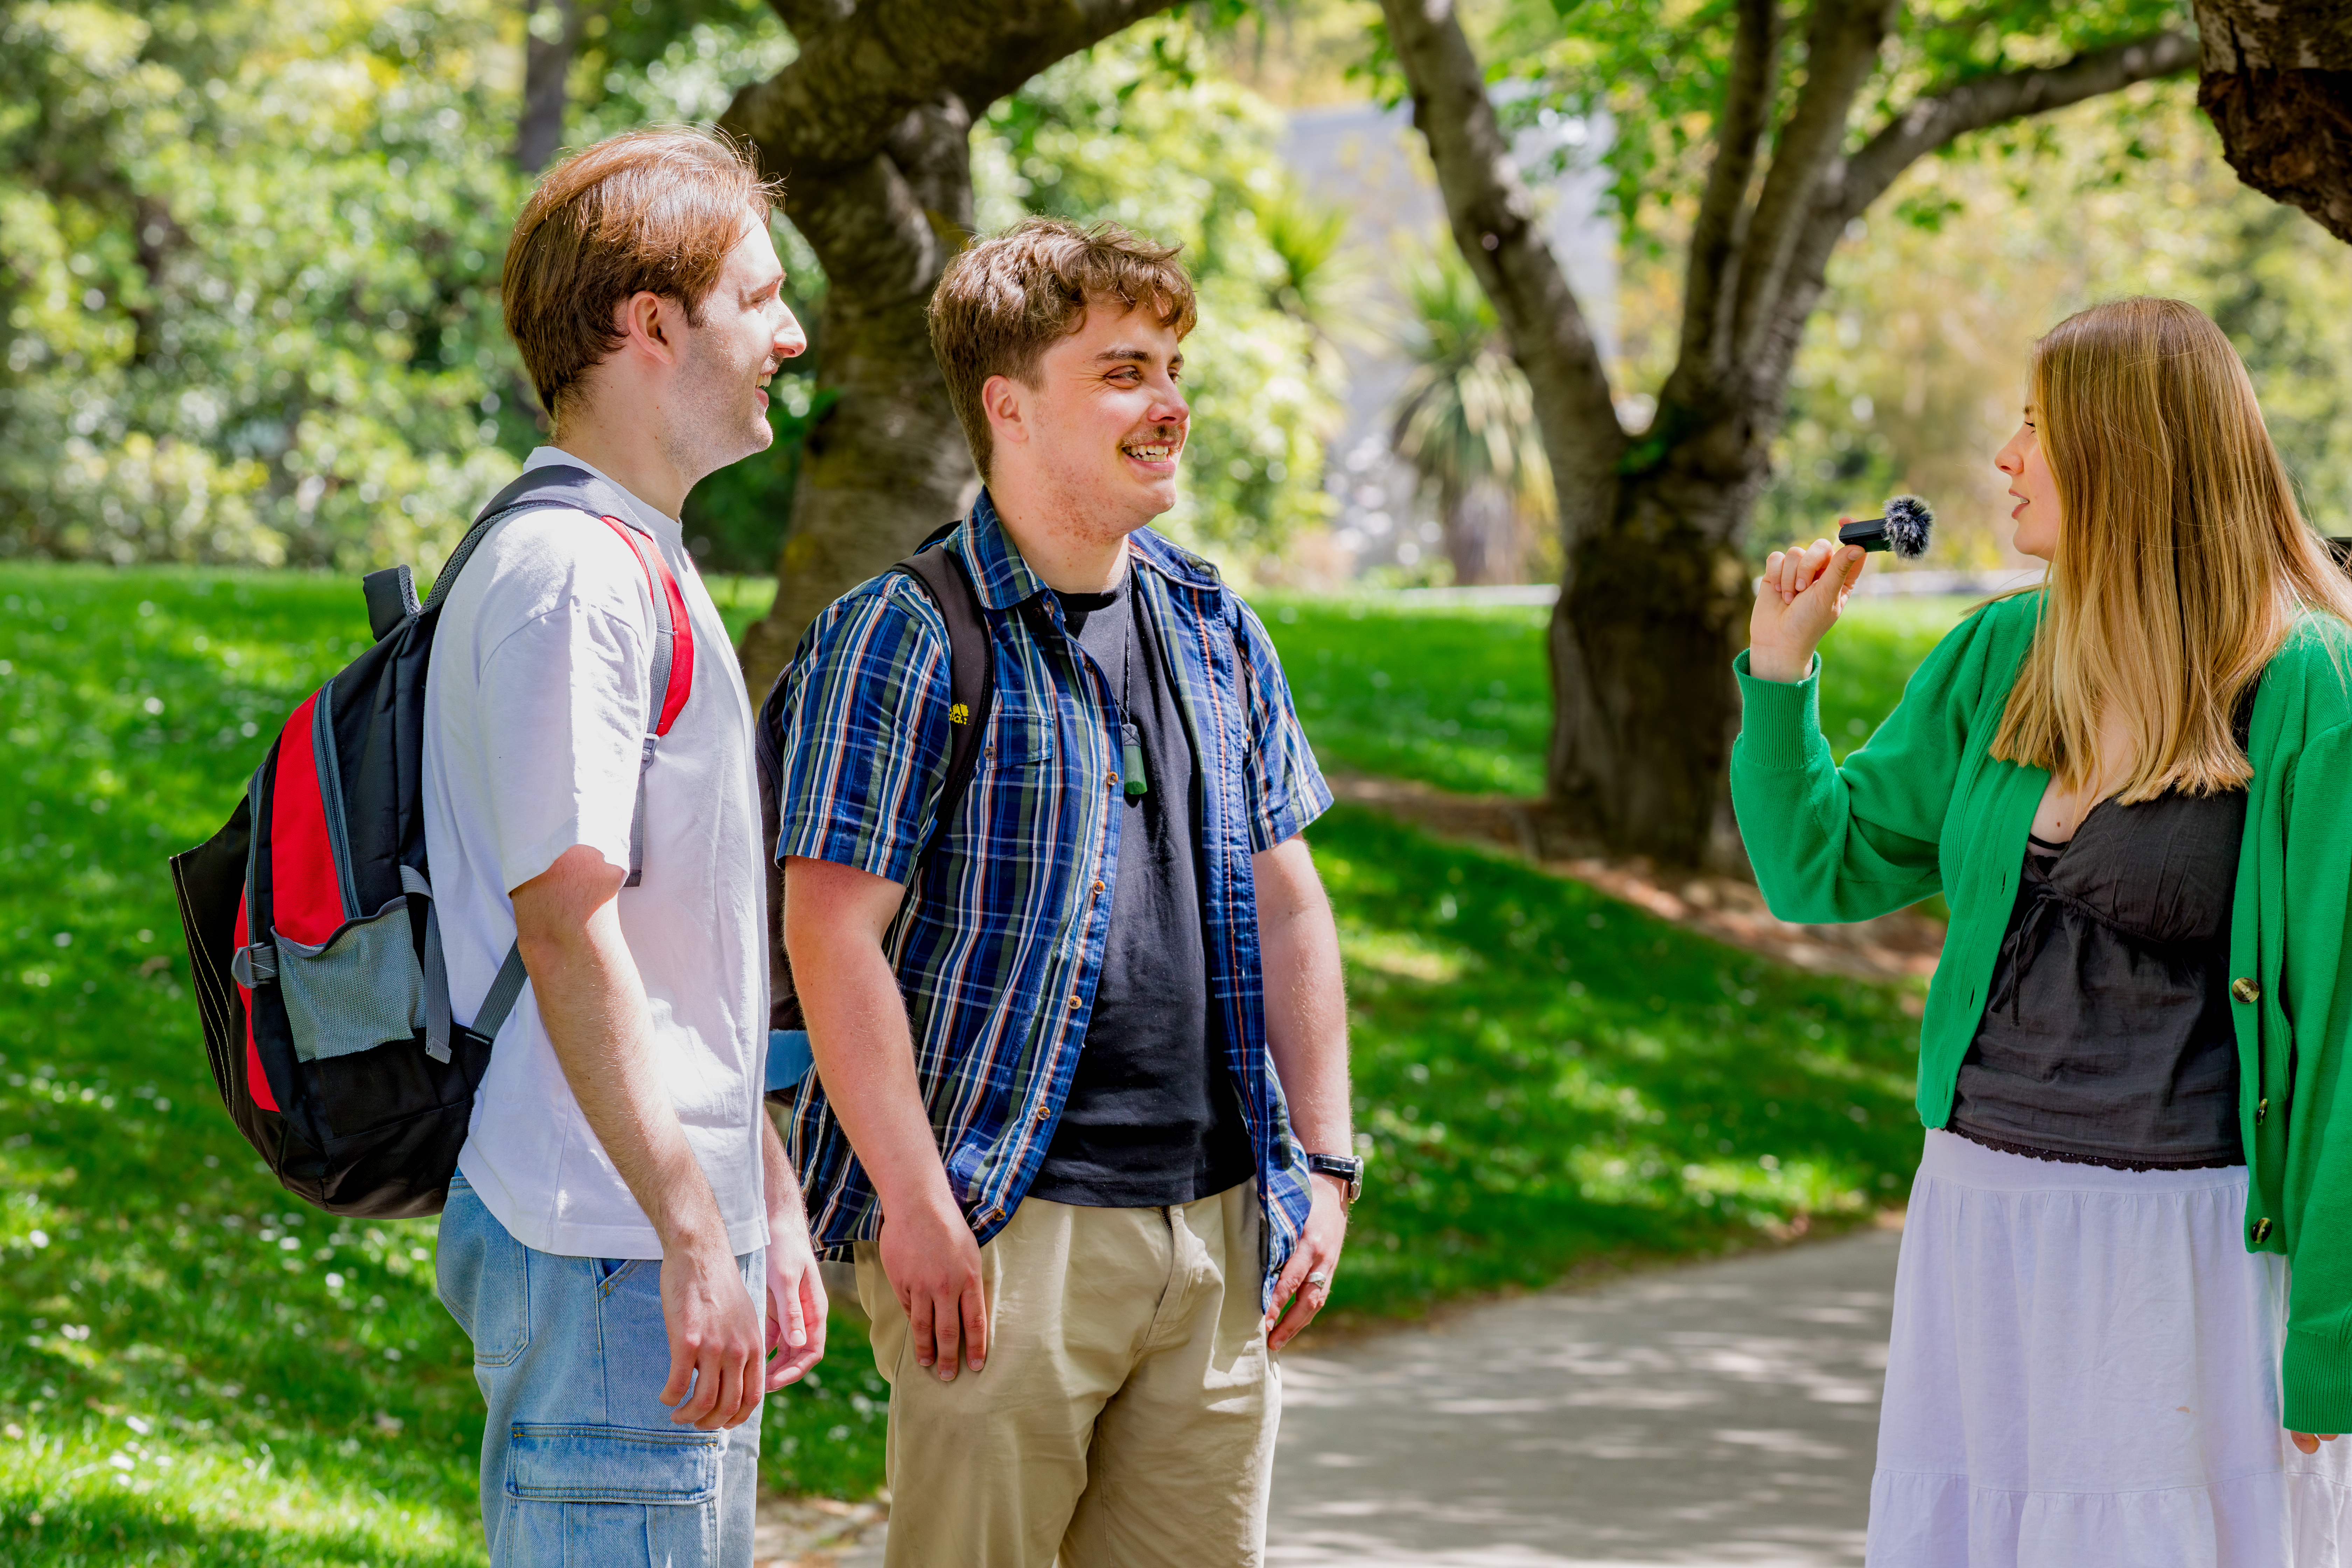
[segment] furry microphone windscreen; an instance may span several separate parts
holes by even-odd
[[[1913,495],[1898,495],[1886,500],[1882,517],[1853,521],[1841,528],[1838,538],[1842,544],[1859,544],[1867,552],[1889,552],[1906,560],[1919,558],[1927,550],[1934,520],[1933,510],[1919,498]]]

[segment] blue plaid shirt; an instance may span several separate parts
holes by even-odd
[[[1111,682],[1064,626],[1059,600],[1017,553],[984,494],[946,544],[972,572],[994,652],[995,699],[972,781],[886,938],[908,1012],[918,1070],[951,1188],[982,1244],[1005,1226],[1044,1162],[1085,1040],[1109,928],[1121,820],[1119,715]],[[1181,703],[1201,775],[1207,976],[1254,1149],[1266,1241],[1266,1289],[1290,1253],[1310,1209],[1310,1183],[1266,1044],[1252,857],[1295,836],[1331,804],[1265,627],[1208,565],[1146,529],[1129,538],[1138,609],[1150,617]],[[784,679],[777,854],[841,863],[905,884],[930,832],[949,756],[950,656],[946,625],[920,584],[891,572],[833,603],[809,628]],[[879,1202],[813,1072],[801,1081],[789,1139],[819,1247],[835,1258],[880,1231]]]

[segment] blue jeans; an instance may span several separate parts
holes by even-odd
[[[476,1374],[488,1406],[481,1464],[481,1506],[492,1568],[748,1568],[751,1559],[760,1413],[732,1430],[711,1432],[674,1425],[658,1397],[671,1362],[659,1298],[659,1262],[567,1258],[531,1250],[512,1237],[460,1175],[453,1180],[439,1227],[437,1285],[441,1300],[474,1342]],[[748,1290],[761,1290],[764,1255],[756,1251],[738,1258]]]

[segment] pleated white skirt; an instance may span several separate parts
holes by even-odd
[[[2010,1154],[1931,1130],[1904,1226],[1866,1556],[1870,1568],[2352,1568],[2352,1436],[2304,1457],[2280,1429],[2279,1352],[2285,1315],[2285,1266],[2275,1255],[2248,1255],[2242,1241],[2246,1169],[2131,1173]]]

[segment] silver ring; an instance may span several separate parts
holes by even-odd
[[[1327,1288],[1329,1282],[1329,1275],[1319,1272],[1308,1274],[1306,1279],[1307,1285],[1319,1289]]]

